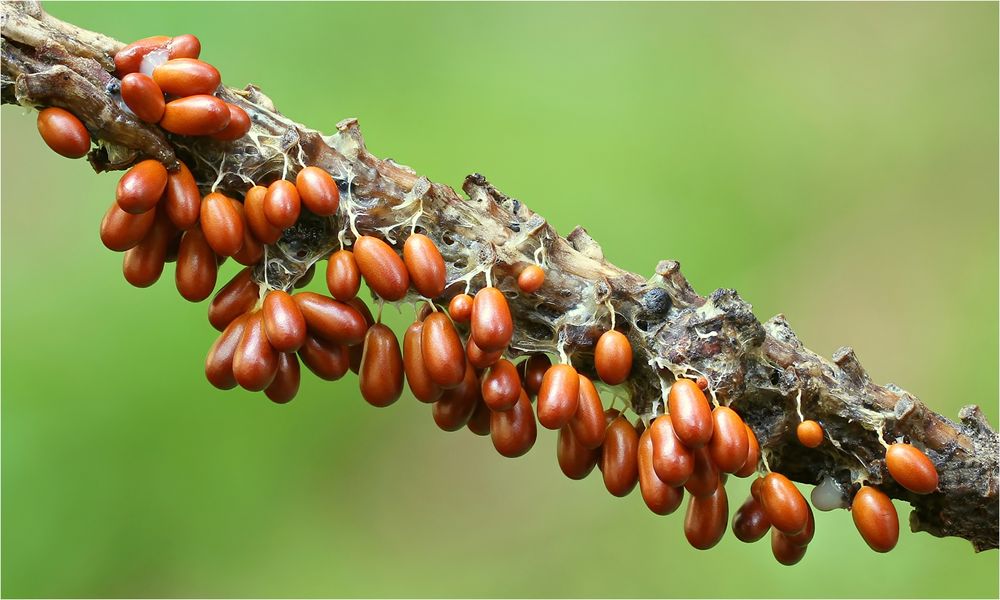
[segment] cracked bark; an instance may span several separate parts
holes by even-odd
[[[912,505],[911,530],[968,539],[977,551],[998,546],[998,436],[975,405],[962,408],[957,423],[932,411],[915,396],[897,386],[873,384],[850,347],[840,348],[829,361],[804,347],[781,314],[762,324],[734,290],[720,289],[703,298],[690,287],[676,261],[663,260],[649,279],[607,263],[599,245],[579,227],[563,239],[525,204],[498,191],[480,174],[469,175],[462,186],[469,200],[391,160],[380,160],[367,152],[356,119],[343,120],[329,137],[284,117],[258,88],[220,89],[219,96],[246,109],[254,124],[248,136],[231,144],[174,136],[135,118],[117,103],[112,55],[124,44],[47,16],[36,2],[2,3],[2,103],[65,107],[82,119],[99,146],[88,157],[95,171],[122,169],[150,156],[175,169],[178,157],[189,165],[204,193],[213,188],[238,198],[253,184],[292,175],[305,165],[318,165],[335,176],[344,196],[340,213],[330,220],[306,216],[271,247],[254,275],[272,287],[289,288],[315,262],[359,233],[380,235],[393,244],[413,226],[436,241],[448,265],[448,287],[440,303],[469,287],[473,292],[491,279],[509,298],[517,329],[509,353],[564,352],[581,372],[593,375],[593,346],[599,334],[610,326],[612,305],[617,323],[624,323],[635,352],[633,375],[624,387],[637,414],[648,417],[662,411],[663,390],[677,375],[707,376],[717,400],[736,409],[758,435],[769,467],[803,483],[815,484],[829,475],[850,498],[863,480]],[[940,474],[939,491],[928,495],[911,494],[893,481],[885,468],[883,443],[902,438],[923,448]],[[821,422],[831,442],[811,451],[794,441],[800,403],[808,416]],[[547,269],[546,283],[535,295],[518,295],[515,280],[520,268],[539,259]]]

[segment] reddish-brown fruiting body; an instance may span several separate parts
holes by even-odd
[[[193,175],[185,163],[179,161],[179,169],[172,173],[168,173],[166,188],[166,195],[163,201],[163,207],[172,223],[179,229],[184,230],[192,228],[199,221],[202,197]]]
[[[857,493],[852,503],[851,510],[854,522],[858,530],[867,544],[876,552],[887,552],[893,549],[898,541],[899,529],[898,515],[889,497],[878,489],[870,486],[864,486]]]
[[[271,384],[264,390],[267,397],[276,403],[281,404],[287,403],[294,398],[298,391],[300,383],[300,367],[298,359],[294,353],[279,353],[277,371]]]
[[[327,286],[332,296],[338,300],[345,301],[355,298],[360,288],[361,274],[353,254],[350,250],[340,250],[333,253],[328,260],[326,275]]]
[[[545,272],[539,265],[529,265],[522,270],[518,276],[517,283],[521,291],[527,294],[531,294],[539,290],[544,283],[545,279]]]
[[[694,470],[695,462],[691,451],[683,445],[673,432],[671,415],[661,415],[653,420],[650,425],[651,439],[653,445],[652,464],[659,479],[674,487],[683,486],[691,476]]]
[[[432,298],[439,296],[443,293],[446,281],[446,270],[444,260],[433,241],[425,235],[416,233],[409,236],[404,244],[403,251],[403,259],[413,286],[423,297]]]
[[[171,40],[169,36],[154,36],[152,37],[144,38],[127,45],[116,53],[114,57],[116,72],[119,77],[123,77],[128,74],[139,71],[142,60],[149,52],[166,47]]]
[[[465,349],[467,358],[474,368],[479,369],[485,369],[497,362],[503,356],[503,350],[487,353],[481,350],[476,344],[471,335],[467,340]]]
[[[700,497],[712,494],[720,481],[720,472],[712,460],[707,447],[702,447],[692,451],[693,469],[691,474],[684,484],[685,489],[693,496]]]
[[[198,58],[201,50],[201,45],[199,39],[192,34],[183,34],[173,38],[167,43],[168,55],[170,59],[179,58]]]
[[[354,247],[354,257],[367,284],[376,295],[388,301],[396,301],[401,299],[406,295],[410,282],[407,269],[403,261],[396,253],[392,247],[382,240],[371,236],[361,236],[356,241]]]
[[[244,210],[247,224],[258,241],[267,244],[273,244],[281,238],[282,230],[274,226],[268,221],[264,212],[264,199],[267,193],[267,188],[260,186],[253,186],[246,194],[244,201]]]
[[[577,410],[579,399],[579,389],[580,383],[578,374],[575,368],[568,364],[561,364],[550,367],[545,373],[538,395],[538,421],[544,427],[555,430],[567,424]]]
[[[191,302],[199,302],[209,297],[213,291],[216,283],[218,265],[216,255],[209,245],[200,229],[194,228],[184,232],[180,242],[175,273],[175,284],[182,297]]]
[[[811,448],[816,448],[822,444],[824,436],[824,432],[822,426],[817,422],[813,420],[803,420],[797,427],[796,432],[799,442],[804,446]]]
[[[764,536],[770,528],[770,523],[760,503],[750,496],[737,511],[734,515],[732,522],[732,529],[736,537],[741,541],[748,543],[756,542]]]
[[[374,324],[375,320],[365,302],[358,298],[353,298],[345,303],[354,309],[363,317],[366,328]],[[348,348],[350,363],[350,370],[356,374],[358,373],[360,367],[363,350],[362,345],[355,345]]]
[[[791,543],[803,547],[809,544],[813,540],[815,529],[815,522],[811,508],[807,503],[808,516],[806,526],[799,532],[795,534],[784,534]]]
[[[421,321],[416,321],[409,326],[404,334],[403,351],[405,378],[414,396],[422,402],[429,403],[435,402],[442,396],[442,389],[431,378],[425,365],[422,349],[422,331],[425,324]]]
[[[433,382],[444,389],[455,387],[462,382],[466,369],[465,354],[461,339],[447,315],[442,312],[433,312],[424,321],[421,335],[422,341],[421,346],[425,367]]]
[[[685,446],[692,449],[699,448],[707,444],[712,437],[713,429],[712,411],[704,394],[693,381],[686,379],[677,379],[671,387],[668,396],[668,408],[675,434]]]
[[[100,237],[104,245],[112,251],[121,252],[134,247],[148,234],[155,221],[156,209],[141,214],[133,215],[122,210],[116,201],[112,201],[101,223],[100,230]]]
[[[600,457],[600,450],[595,448],[587,448],[578,442],[569,426],[565,426],[559,430],[557,445],[557,460],[561,470],[568,478],[576,480],[584,479],[593,469]]]
[[[278,368],[278,354],[268,341],[264,329],[262,313],[258,311],[253,313],[248,317],[244,332],[236,349],[233,360],[233,373],[240,386],[250,391],[262,391],[270,385],[274,379]]]
[[[221,78],[219,71],[212,65],[201,60],[190,58],[178,58],[169,60],[153,69],[151,77],[164,93],[180,97],[184,97],[202,94],[212,94],[220,84]]]
[[[662,481],[656,474],[653,468],[653,443],[650,430],[646,429],[640,434],[638,452],[638,474],[640,491],[644,501],[649,509],[654,513],[660,515],[672,514],[679,506],[683,498],[683,488],[670,486]]]
[[[617,385],[623,383],[628,377],[630,373],[633,359],[631,344],[625,335],[615,330],[609,330],[602,334],[595,347],[594,363],[601,380],[610,385]]]
[[[251,127],[251,121],[249,116],[242,108],[231,103],[226,103],[230,116],[229,121],[225,128],[218,132],[210,135],[211,138],[221,141],[233,141],[241,138],[247,134]]]
[[[319,294],[311,292],[300,292],[295,294],[293,298],[305,318],[309,332],[330,341],[350,346],[358,345],[364,341],[368,325],[364,315],[350,304],[340,302]]]
[[[494,287],[484,287],[474,296],[471,318],[471,333],[476,345],[485,352],[493,352],[505,349],[511,340],[513,333],[513,323],[508,303],[502,292]]]
[[[262,308],[263,322],[267,337],[271,344],[277,351],[285,353],[296,352],[305,341],[307,334],[307,328],[305,318],[290,294],[282,290],[272,290],[265,296]]]
[[[464,323],[469,321],[471,317],[473,298],[467,294],[462,293],[455,296],[449,301],[448,311],[453,320],[458,323]]]
[[[766,475],[760,485],[760,500],[769,520],[774,527],[785,534],[796,534],[803,530],[807,524],[809,516],[809,508],[807,502],[792,482],[782,474],[773,472]]]
[[[490,421],[492,413],[481,399],[477,401],[476,406],[467,424],[467,428],[476,435],[483,436],[490,435]]]
[[[919,494],[928,494],[934,492],[937,488],[939,479],[937,471],[932,461],[921,451],[912,445],[904,443],[894,443],[886,451],[886,464],[890,474],[900,485],[912,492]]]
[[[301,208],[300,198],[297,190],[293,183],[283,179],[274,182],[269,186],[263,202],[264,214],[268,222],[273,226],[282,230],[294,225],[299,216]]]
[[[490,412],[490,435],[495,448],[502,455],[509,458],[516,458],[528,452],[534,444],[537,436],[537,431],[533,409],[527,395],[522,392],[516,405],[510,411]]]
[[[400,397],[403,388],[404,368],[398,340],[392,330],[379,322],[369,328],[364,340],[364,348],[359,373],[360,388],[362,395],[369,404],[378,407],[385,407],[391,405]]]
[[[179,252],[181,240],[183,233],[182,231],[178,231],[171,223],[170,226],[171,236],[167,246],[166,257],[165,262],[170,263],[176,262]],[[216,256],[216,260],[222,260]]]
[[[591,380],[583,375],[579,375],[579,398],[577,408],[567,425],[573,430],[575,440],[584,447],[594,449],[598,448],[604,441],[606,428],[604,410],[599,393]]]
[[[756,473],[756,471],[760,457],[760,447],[756,436],[750,427],[744,423],[746,428],[748,443],[748,450],[747,457],[743,465],[735,474],[737,477],[748,477]]]
[[[790,566],[798,563],[804,556],[806,552],[806,546],[793,544],[787,535],[776,529],[771,531],[771,546],[772,552],[777,561],[783,565]]]
[[[208,314],[209,323],[216,329],[222,331],[237,317],[251,310],[259,297],[259,286],[252,278],[250,268],[245,268],[235,275],[214,297],[209,307]]]
[[[126,251],[123,261],[123,273],[125,278],[131,285],[142,288],[150,286],[157,281],[162,272],[170,243],[174,237],[175,231],[168,219],[161,215],[157,215],[150,231],[136,246]]]
[[[209,135],[220,132],[228,126],[231,116],[227,103],[213,96],[201,94],[176,99],[169,102],[165,106],[163,117],[159,123],[160,127],[172,133],[187,136],[198,136]]]
[[[632,424],[623,417],[618,416],[608,426],[602,447],[601,468],[605,485],[611,494],[620,497],[628,495],[635,486],[638,480],[638,454],[639,436]],[[539,395],[539,404],[542,399]]]
[[[695,548],[701,550],[706,550],[716,545],[724,535],[728,519],[728,500],[724,485],[720,481],[714,492],[704,496],[692,496],[689,501],[684,523],[684,532],[689,543]]]
[[[531,398],[536,396],[540,390],[542,381],[545,373],[551,366],[551,361],[546,354],[537,353],[530,356],[519,364],[519,368],[522,378],[522,384]]]
[[[242,203],[234,199],[230,199],[233,206],[238,214],[243,226],[243,241],[240,250],[231,257],[238,263],[245,266],[252,266],[258,264],[263,257],[264,249],[263,245],[253,234],[248,225],[246,220],[245,209]]]
[[[237,346],[243,335],[244,329],[249,315],[241,315],[228,325],[212,345],[206,358],[205,371],[206,377],[211,384],[217,388],[227,390],[236,387],[237,382],[233,373],[233,360]]]
[[[480,399],[479,388],[479,381],[474,369],[466,363],[464,378],[458,386],[445,390],[438,401],[433,404],[432,415],[437,426],[445,431],[457,431],[468,423]]]
[[[336,183],[328,172],[318,167],[312,166],[307,166],[300,171],[296,177],[296,186],[303,204],[313,213],[319,216],[329,216],[335,214],[338,208],[340,199],[339,190]]]
[[[744,422],[736,412],[726,406],[719,406],[713,410],[713,434],[708,445],[710,456],[721,472],[735,473],[744,465],[748,457],[749,443]]]
[[[482,377],[481,392],[483,400],[492,411],[502,411],[512,409],[517,402],[522,390],[520,380],[515,366],[509,361],[505,359],[500,359],[490,367]]]
[[[140,214],[151,210],[159,201],[166,187],[168,178],[167,171],[161,163],[155,160],[150,159],[139,162],[127,171],[119,181],[116,192],[116,199],[120,207],[126,212],[133,214]]]
[[[334,381],[343,377],[349,369],[350,364],[347,346],[308,335],[298,351],[298,356],[310,371],[322,379],[330,381]]]
[[[234,205],[234,200],[220,193],[213,192],[206,195],[201,202],[200,213],[201,227],[209,244],[218,255],[228,257],[237,254],[243,246],[244,240],[244,221],[238,210]]]
[[[150,123],[158,123],[163,115],[165,107],[165,99],[162,91],[155,81],[147,75],[137,72],[126,75],[121,81],[121,98],[129,108],[140,120]]]
[[[37,128],[43,140],[53,151],[67,158],[79,158],[85,156],[90,149],[91,139],[88,131],[80,119],[62,108],[50,107],[40,111],[37,120]]]

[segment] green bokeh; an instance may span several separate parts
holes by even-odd
[[[476,170],[544,215],[561,233],[584,224],[615,264],[645,274],[662,258],[679,259],[696,290],[736,287],[763,319],[782,310],[808,346],[825,355],[851,343],[876,381],[900,383],[947,416],[974,402],[997,424],[998,304],[997,3],[599,4],[51,3],[52,14],[125,41],[155,34],[195,33],[229,85],[258,84],[289,117],[329,132],[342,117],[357,116],[373,153],[398,159],[434,180],[456,185]],[[974,554],[967,542],[908,533],[905,526],[896,551],[879,556],[864,546],[845,511],[817,514],[817,538],[798,567],[778,566],[764,541],[747,547],[729,536],[709,553],[692,550],[682,537],[683,514],[654,518],[636,493],[625,499],[610,498],[596,475],[581,483],[562,478],[554,461],[554,436],[543,431],[533,453],[516,461],[498,457],[487,438],[436,430],[427,408],[408,395],[390,409],[375,410],[360,400],[354,379],[325,384],[308,375],[295,402],[277,407],[258,394],[214,391],[201,375],[204,353],[214,336],[201,305],[186,304],[173,289],[171,268],[153,289],[133,290],[120,277],[120,257],[102,248],[96,231],[117,179],[48,152],[35,132],[34,116],[16,107],[2,108],[2,595],[7,596],[746,596],[815,597],[998,596],[997,553]],[[742,502],[748,482],[729,485],[732,507]],[[409,310],[389,320],[400,330]]]

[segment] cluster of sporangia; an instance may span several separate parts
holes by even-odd
[[[125,173],[101,226],[101,240],[111,250],[125,252],[124,276],[134,286],[147,287],[158,279],[166,262],[176,261],[176,287],[188,301],[204,301],[215,289],[218,265],[228,256],[247,266],[216,294],[209,308],[209,322],[222,333],[208,352],[205,372],[214,387],[263,391],[273,402],[286,403],[299,391],[300,360],[321,379],[338,380],[350,369],[359,375],[361,395],[373,406],[387,407],[401,396],[405,379],[417,400],[432,404],[435,423],[447,432],[466,427],[478,435],[490,435],[497,451],[508,458],[524,455],[536,442],[536,422],[558,432],[557,461],[566,477],[583,480],[597,465],[611,494],[626,497],[638,483],[643,500],[655,514],[667,515],[679,508],[685,489],[690,495],[684,526],[687,539],[697,549],[711,548],[722,538],[728,522],[727,473],[746,478],[757,473],[761,457],[757,437],[736,412],[723,405],[712,407],[704,393],[708,380],[677,379],[667,392],[667,414],[633,424],[618,409],[605,409],[594,383],[568,363],[553,365],[545,354],[535,354],[515,365],[504,357],[515,328],[505,294],[493,286],[452,297],[445,312],[433,302],[447,288],[445,262],[431,238],[415,232],[405,239],[401,257],[393,247],[377,237],[362,236],[329,257],[325,278],[332,298],[316,293],[266,289],[252,279],[250,267],[262,259],[263,245],[275,243],[304,209],[323,217],[337,213],[340,193],[331,175],[315,166],[302,169],[295,178],[252,187],[241,201],[213,192],[203,197],[185,164],[171,174],[156,160],[144,160]],[[123,102],[140,118],[179,135],[210,135],[221,141],[237,139],[249,131],[247,113],[212,96],[221,81],[217,70],[198,59],[200,45],[194,36],[148,38],[127,46],[115,56]],[[784,565],[800,561],[815,531],[811,507],[790,479],[773,471],[753,482],[750,495],[732,518],[732,531],[742,542],[756,542],[770,530],[773,555]],[[891,550],[898,540],[899,520],[888,495],[868,484],[856,493],[851,508],[855,524],[869,546],[880,553]],[[886,465],[893,478],[910,491],[923,494],[935,491],[939,479],[932,461],[913,445],[897,443],[887,447]],[[49,147],[65,156],[81,157],[90,149],[90,135],[79,119],[61,108],[45,108],[39,115],[38,128]],[[393,331],[374,319],[358,295],[362,278],[381,301],[397,302],[412,288],[428,300],[404,334],[402,350]],[[628,337],[613,328],[603,333],[596,344],[594,362],[598,376],[606,385],[621,385],[630,375],[633,353]],[[535,264],[522,268],[517,281],[521,293],[533,294],[545,284],[545,270]],[[798,428],[798,440],[809,449],[822,445],[825,433],[819,423],[805,419]],[[816,507],[827,511],[842,505],[842,492],[820,486],[812,495]],[[454,323],[467,324],[470,333],[464,341]]]

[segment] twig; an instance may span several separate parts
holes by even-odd
[[[316,165],[334,174],[344,193],[340,219],[304,219],[266,252],[267,263],[258,267],[256,277],[275,287],[289,288],[314,263],[358,234],[378,234],[392,243],[414,226],[435,240],[448,265],[449,288],[440,300],[484,286],[488,279],[509,294],[517,329],[509,353],[565,352],[582,372],[593,374],[592,353],[598,335],[615,321],[625,326],[636,355],[632,377],[618,393],[629,397],[632,410],[644,418],[662,410],[663,387],[681,375],[706,376],[717,399],[737,410],[758,435],[769,467],[811,485],[830,475],[849,497],[862,480],[879,485],[886,493],[913,505],[910,522],[912,530],[968,539],[977,551],[998,547],[998,437],[975,405],[962,408],[959,424],[937,414],[899,386],[873,384],[850,348],[840,348],[831,362],[803,347],[781,314],[762,324],[734,290],[720,289],[704,298],[693,291],[675,261],[662,261],[650,279],[620,269],[605,260],[600,246],[579,227],[564,239],[525,204],[498,191],[481,174],[468,175],[463,186],[469,200],[393,161],[376,159],[366,149],[356,119],[343,120],[329,137],[289,120],[256,88],[222,90],[221,97],[246,109],[254,124],[248,136],[231,144],[165,135],[159,128],[138,121],[116,104],[112,56],[123,44],[100,34],[86,31],[46,15],[37,3],[3,2],[2,9],[3,42],[2,101],[30,106],[62,106],[79,116],[102,145],[89,156],[95,170],[122,169],[145,157],[154,157],[173,169],[178,156],[190,166],[204,193],[213,187],[237,197],[254,184],[293,174],[306,165]],[[905,439],[925,449],[940,473],[940,491],[924,496],[914,495],[893,482],[885,469],[883,440]],[[794,441],[798,398],[834,442],[808,452]],[[515,294],[517,272],[544,256],[547,283],[534,295]]]

